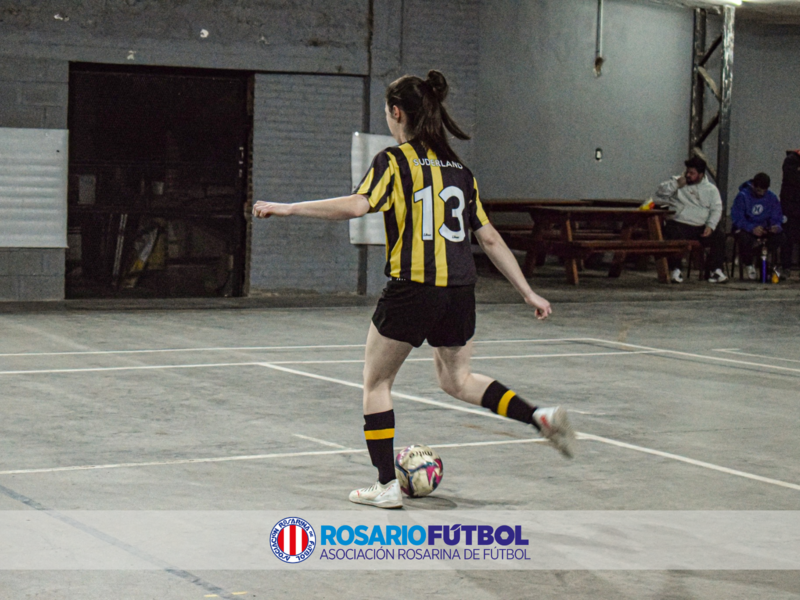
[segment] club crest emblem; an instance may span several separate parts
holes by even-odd
[[[286,563],[300,563],[307,559],[314,551],[317,541],[315,532],[310,523],[301,518],[291,517],[280,520],[274,527],[270,534],[270,547],[277,558]]]

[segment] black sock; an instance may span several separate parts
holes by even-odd
[[[493,381],[489,386],[483,396],[481,403],[482,406],[491,410],[495,413],[510,418],[529,424],[533,424],[538,430],[539,428],[533,419],[533,413],[537,408],[529,404],[503,385],[497,381]]]
[[[384,484],[396,479],[394,464],[394,451],[393,446],[395,419],[393,410],[363,416],[365,421],[364,429],[366,441],[372,464],[379,470],[379,483]]]

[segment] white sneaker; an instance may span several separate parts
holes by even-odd
[[[567,458],[571,458],[574,456],[573,447],[573,442],[576,438],[567,416],[567,411],[560,407],[550,407],[548,408],[537,408],[532,415],[535,422],[539,427],[540,433],[544,437],[558,450]]]
[[[748,279],[753,280],[757,279],[758,276],[756,268],[752,265],[748,265],[747,268],[747,275]]]
[[[725,274],[721,269],[717,269],[713,272],[712,272],[708,279],[708,283],[723,283],[728,281],[728,277]]]
[[[403,504],[402,495],[399,483],[396,479],[384,485],[378,482],[369,487],[352,491],[348,497],[351,502],[385,508],[402,508]]]
[[[674,283],[682,283],[684,280],[681,273],[680,269],[674,269],[671,273],[671,281]]]

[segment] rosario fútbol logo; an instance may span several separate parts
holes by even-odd
[[[311,524],[303,519],[295,517],[290,517],[281,520],[274,526],[270,534],[270,547],[277,558],[286,563],[300,563],[307,559],[314,551],[317,541],[315,532]]]

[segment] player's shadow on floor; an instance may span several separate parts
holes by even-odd
[[[423,510],[453,510],[469,508],[472,509],[477,509],[489,507],[499,507],[510,508],[523,504],[520,502],[480,500],[440,496],[442,495],[436,495],[419,498],[404,497],[404,506],[411,508]]]

